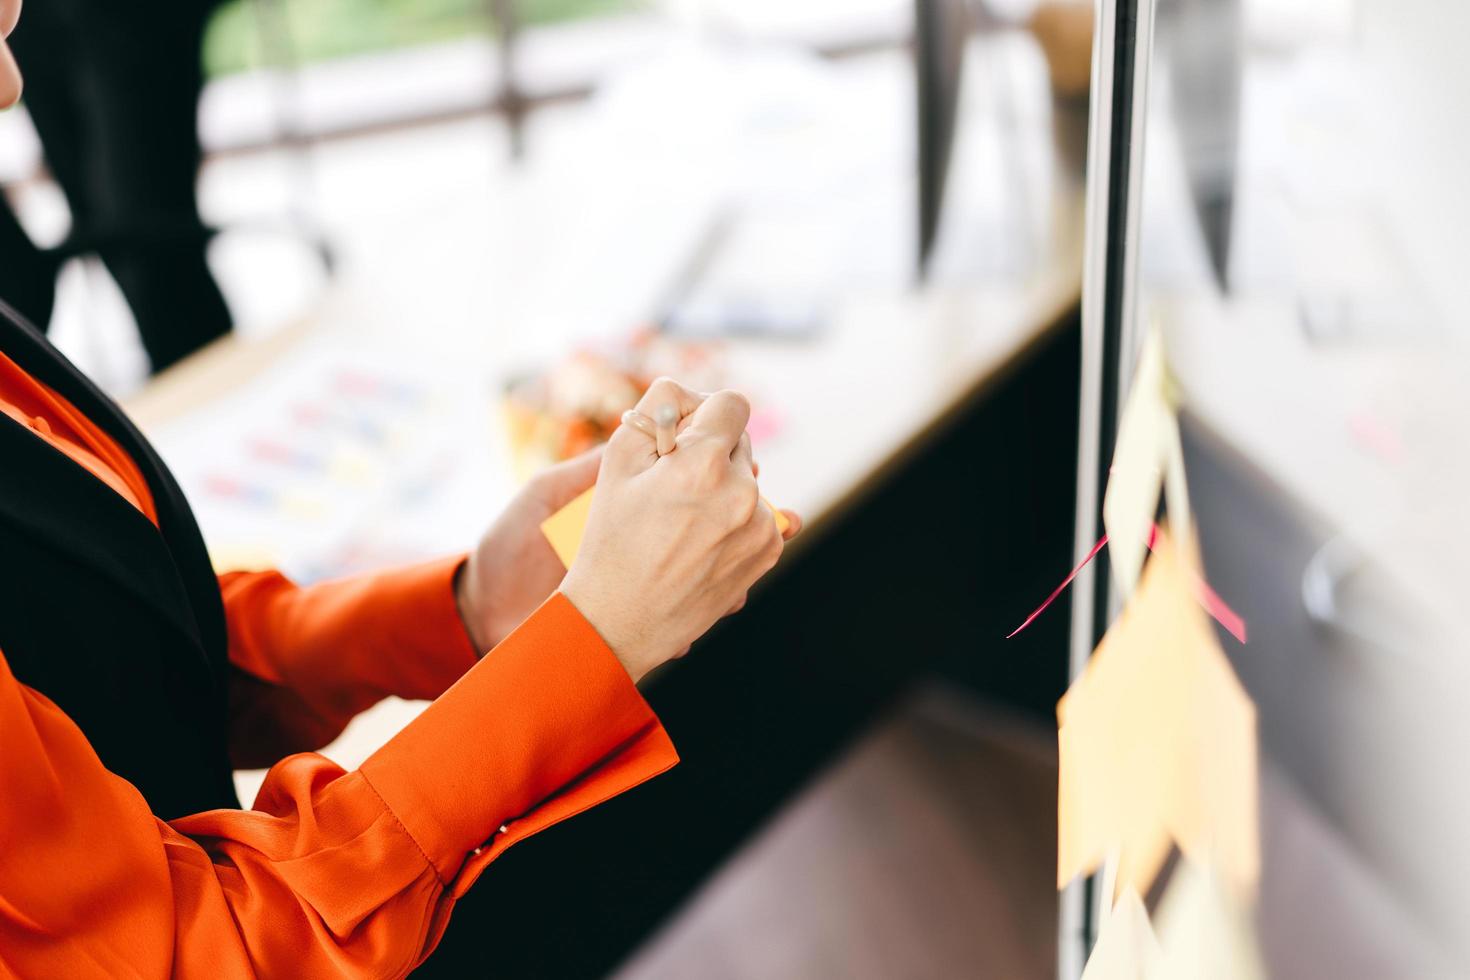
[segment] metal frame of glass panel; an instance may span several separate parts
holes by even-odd
[[[1152,34],[1153,0],[1096,0],[1088,154],[1087,205],[1082,308],[1082,357],[1074,553],[1079,562],[1102,534],[1102,493],[1116,433],[1119,409],[1137,344],[1133,313],[1142,140]],[[1071,591],[1070,677],[1078,677],[1116,609],[1106,561],[1094,561],[1079,573]],[[1062,892],[1059,909],[1058,976],[1064,980],[1079,978],[1095,938],[1103,901],[1099,876],[1073,882]]]

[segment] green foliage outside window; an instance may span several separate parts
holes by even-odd
[[[290,42],[297,58],[303,63],[464,37],[493,34],[489,0],[278,0],[288,22]],[[263,0],[228,0],[212,22],[205,44],[204,61],[208,75],[219,76],[264,64],[270,46],[261,33],[270,16],[262,17],[257,5]],[[526,26],[627,12],[648,7],[649,0],[519,0],[517,7],[519,20]]]

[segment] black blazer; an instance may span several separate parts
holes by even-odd
[[[26,371],[64,397],[130,454],[147,480],[157,509],[158,527],[89,471],[9,417],[0,413],[0,648],[18,680],[50,698],[81,728],[105,765],[137,787],[157,816],[168,819],[213,808],[238,807],[227,749],[229,673],[224,616],[218,585],[189,505],[161,459],[120,409],[11,308],[0,302],[0,349]]]

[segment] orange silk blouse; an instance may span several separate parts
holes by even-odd
[[[16,680],[0,649],[0,973],[28,977],[398,977],[432,952],[456,903],[490,862],[512,844],[668,769],[678,761],[671,741],[610,650],[565,597],[556,592],[517,630],[478,661],[459,618],[452,590],[459,558],[301,589],[276,572],[221,575],[231,663],[248,675],[231,691],[231,747],[237,765],[273,765],[251,809],[207,811],[167,822],[155,818],[137,789],[104,768],[83,732],[52,701]],[[59,396],[0,354],[0,411],[58,448],[157,522],[152,496],[139,468],[116,443]],[[314,753],[360,711],[388,695],[436,701],[353,772]]]

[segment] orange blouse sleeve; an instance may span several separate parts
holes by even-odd
[[[391,571],[300,588],[278,572],[227,573],[219,578],[226,616],[230,663],[231,759],[242,768],[262,768],[293,752],[319,749],[336,737],[353,717],[388,695],[427,700],[439,696],[478,659],[457,611],[452,581],[464,557],[458,556]]]
[[[293,755],[273,767],[251,811],[215,810],[163,823],[130,784],[106,770],[76,725],[48,699],[17,682],[0,654],[0,842],[0,975],[81,977],[106,976],[242,978],[260,976],[402,977],[434,949],[457,898],[495,857],[519,840],[670,768],[678,759],[666,735],[618,662],[568,600],[557,594],[357,771],[346,772],[318,755]]]

